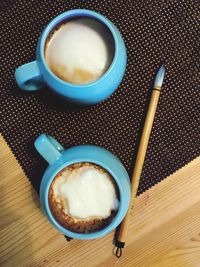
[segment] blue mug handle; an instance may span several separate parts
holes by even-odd
[[[58,142],[52,136],[44,134],[42,134],[35,140],[34,145],[36,149],[43,158],[50,164],[51,164],[61,156],[64,149],[62,145]]]
[[[15,77],[18,85],[21,89],[29,91],[33,91],[41,89],[44,85],[43,79],[39,68],[38,65],[37,61],[32,61],[17,68],[15,72]]]

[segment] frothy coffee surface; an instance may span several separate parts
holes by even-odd
[[[109,67],[113,59],[114,53],[114,41],[111,33],[102,23],[94,19],[88,18],[77,18],[62,24],[52,31],[47,40],[45,47],[45,58],[49,67],[58,77],[67,82],[75,84],[83,84],[93,82],[103,75],[103,74]]]
[[[102,168],[92,163],[76,163],[65,168],[54,178],[49,191],[49,203],[52,214],[64,227],[76,232],[92,232],[103,228],[110,223],[117,212],[119,205],[119,198],[116,184],[110,174]]]

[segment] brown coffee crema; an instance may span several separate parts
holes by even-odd
[[[111,209],[109,215],[105,218],[97,216],[90,216],[86,218],[80,218],[76,216],[71,215],[68,209],[68,200],[63,198],[56,195],[56,189],[55,183],[58,183],[62,176],[66,171],[72,174],[81,168],[95,169],[99,173],[107,176],[113,187],[117,199],[119,202],[119,191],[115,181],[109,173],[105,170],[97,165],[90,163],[85,162],[83,163],[76,163],[66,167],[56,175],[50,187],[48,197],[49,205],[51,212],[53,216],[58,222],[62,226],[67,229],[77,233],[88,233],[98,231],[104,228],[112,222],[117,213],[118,209]],[[104,197],[102,194],[102,198]]]

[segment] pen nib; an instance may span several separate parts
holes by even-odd
[[[156,77],[154,83],[154,87],[161,87],[163,83],[165,73],[165,69],[163,64],[162,64],[159,69],[156,75]]]

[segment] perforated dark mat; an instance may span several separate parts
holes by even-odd
[[[1,68],[0,83],[1,93],[0,118],[1,132],[21,165],[35,187],[39,188],[41,177],[46,165],[43,159],[38,155],[33,146],[34,139],[40,134],[44,132],[52,135],[67,148],[74,145],[90,143],[105,147],[119,157],[130,173],[132,168],[133,158],[136,153],[137,145],[152,83],[156,70],[161,62],[165,61],[166,74],[146,158],[138,193],[142,192],[177,170],[200,154],[199,118],[200,95],[198,85],[198,41],[198,29],[199,1],[159,1],[155,0],[115,1],[68,1],[28,1],[18,0],[9,1],[1,0],[0,5],[0,40],[1,47],[0,52]],[[26,93],[17,88],[14,78],[14,70],[18,66],[35,59],[36,44],[41,32],[47,23],[58,14],[74,8],[82,8],[91,9],[101,13],[114,22],[121,32],[126,43],[128,58],[128,63],[126,73],[122,83],[114,94],[107,100],[97,105],[79,109],[75,109],[66,104],[62,103],[45,90],[33,93]]]

